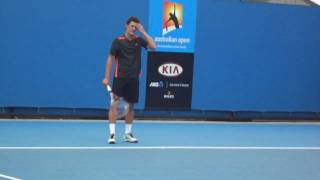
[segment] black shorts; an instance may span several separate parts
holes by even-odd
[[[139,98],[139,79],[137,78],[114,78],[113,81],[112,86],[112,90],[114,94],[120,97],[123,97],[127,102],[132,103],[137,103]]]

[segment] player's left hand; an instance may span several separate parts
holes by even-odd
[[[145,32],[144,28],[142,24],[138,23],[136,26],[137,30],[142,33],[143,32]]]

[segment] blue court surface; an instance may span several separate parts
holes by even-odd
[[[7,180],[114,180],[233,180],[313,180],[320,179],[320,123],[240,123],[218,122],[197,122],[137,121],[134,125],[134,133],[140,142],[136,144],[129,144],[122,141],[124,125],[121,121],[117,124],[117,142],[114,146],[107,144],[107,121],[53,120],[47,121],[41,120],[0,120],[0,180]]]

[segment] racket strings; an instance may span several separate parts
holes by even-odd
[[[111,105],[115,111],[114,113],[116,113],[117,117],[120,118],[124,117],[128,112],[129,110],[129,104],[121,97],[119,97],[113,101]]]
[[[111,88],[108,84],[107,87],[107,89],[110,94],[111,99],[111,103],[110,106],[112,109],[112,113],[116,114],[117,118],[119,119],[125,116],[129,111],[130,106],[129,105],[123,98],[123,97],[118,96],[113,93]]]

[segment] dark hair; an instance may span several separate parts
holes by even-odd
[[[136,17],[132,16],[131,18],[130,16],[126,22],[127,25],[129,25],[131,21],[135,22],[136,23],[140,23],[140,20]]]

